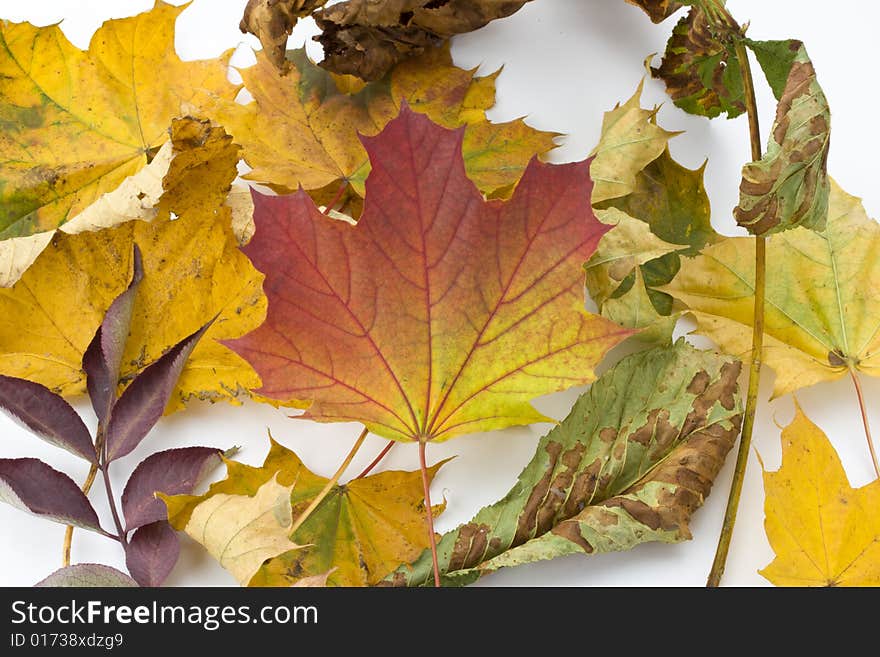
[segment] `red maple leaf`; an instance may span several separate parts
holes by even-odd
[[[595,218],[590,203],[589,161],[560,165],[531,161],[510,201],[486,201],[466,175],[461,153],[462,130],[450,131],[405,108],[377,137],[362,138],[371,160],[363,214],[357,225],[324,217],[304,191],[284,197],[254,194],[256,235],[244,251],[266,276],[264,288],[269,300],[268,317],[260,329],[226,344],[250,362],[263,379],[262,395],[279,400],[311,403],[304,417],[319,421],[359,421],[376,434],[395,440],[443,440],[462,434],[546,420],[528,402],[535,397],[593,381],[596,362],[632,332],[584,311],[583,266],[608,228]]]

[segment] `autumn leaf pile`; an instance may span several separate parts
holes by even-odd
[[[796,40],[754,42],[719,0],[686,2],[630,0],[658,24],[683,9],[661,61],[652,71],[681,110],[707,117],[750,115],[754,161],[744,164],[735,218],[751,237],[725,237],[714,230],[702,173],[675,162],[655,108],[642,107],[642,86],[606,113],[597,146],[575,163],[547,162],[559,136],[518,121],[490,122],[498,73],[483,76],[454,66],[447,39],[517,12],[526,2],[478,0],[248,1],[241,25],[264,45],[238,86],[227,81],[231,51],[214,60],[182,61],[174,49],[175,21],[184,9],[158,1],[152,10],[100,26],[86,51],[71,45],[59,27],[0,21],[0,406],[37,436],[88,461],[91,473],[82,483],[36,459],[0,459],[0,500],[66,526],[64,565],[41,585],[159,586],[177,563],[180,531],[193,538],[244,586],[462,586],[502,568],[573,554],[588,555],[691,539],[690,521],[741,437],[734,487],[741,481],[753,428],[761,365],[775,371],[774,398],[849,375],[864,411],[866,439],[876,463],[859,377],[879,374],[880,226],[828,176],[830,109],[805,46]],[[778,556],[760,572],[778,585],[880,585],[878,482],[853,490],[829,441],[799,408],[782,435],[783,465],[765,476],[767,536]],[[318,474],[274,437],[262,466],[247,466],[216,446],[158,451],[134,468],[120,497],[109,488],[109,468],[143,442],[156,422],[198,400],[283,405],[300,420],[359,423],[364,429],[335,473]],[[553,423],[508,494],[445,535],[433,530],[446,501],[431,500],[431,482],[445,462],[429,463],[432,443],[537,422]],[[70,564],[74,528],[90,530],[119,542],[129,574],[100,564]],[[751,50],[779,104],[765,148],[757,140]],[[286,41],[299,18],[314,17],[326,58],[317,64]],[[589,386],[561,422],[542,415],[531,401],[576,386]],[[346,480],[347,467],[369,433],[390,442],[369,468]],[[418,445],[418,469],[382,471],[382,456],[399,441]],[[102,527],[88,497],[103,478],[115,528]],[[683,316],[718,348],[701,351],[672,333]],[[65,399],[88,395],[98,422],[93,433]],[[722,535],[710,582],[721,578],[729,535]],[[609,351],[626,341],[631,355],[611,358]],[[599,311],[587,313],[585,291]]]

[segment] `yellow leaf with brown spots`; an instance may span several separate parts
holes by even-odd
[[[57,228],[83,211],[103,194],[117,188],[123,180],[143,168],[168,139],[168,127],[174,117],[188,113],[191,106],[207,113],[217,99],[234,99],[238,89],[226,80],[229,52],[214,60],[183,62],[174,49],[174,24],[185,6],[177,7],[158,1],[153,9],[133,17],[108,21],[93,35],[88,51],[81,51],[68,41],[57,24],[44,27],[0,21],[0,239],[23,237]]]
[[[851,487],[838,455],[824,433],[806,417],[800,407],[796,406],[795,419],[782,431],[782,462],[778,471],[764,473],[765,501],[765,529],[776,558],[759,573],[777,586],[880,586],[880,479],[857,489]]]
[[[81,367],[82,356],[114,298],[127,287],[131,278],[133,243],[141,247],[145,276],[135,297],[131,329],[123,359],[121,373],[125,382],[171,347],[218,315],[187,363],[168,409],[174,410],[191,397],[206,399],[230,399],[261,384],[259,378],[248,364],[216,340],[242,336],[258,326],[266,315],[266,300],[261,289],[263,277],[238,249],[239,241],[232,229],[232,210],[224,203],[237,169],[238,148],[221,129],[191,118],[174,121],[171,132],[174,152],[161,186],[165,188],[155,207],[142,208],[144,220],[129,221],[113,228],[72,234],[60,232],[13,287],[0,290],[0,373],[36,381],[66,396],[85,392],[85,376]]]
[[[252,586],[294,586],[311,577],[327,574],[327,584],[333,586],[369,586],[379,581],[401,563],[413,560],[428,544],[421,472],[388,471],[336,485],[290,538],[298,545],[273,555],[246,581]],[[203,515],[206,508],[215,509],[218,498],[225,499],[230,496],[255,495],[269,480],[290,488],[288,509],[295,520],[327,484],[328,480],[309,471],[296,454],[273,440],[269,454],[261,468],[227,461],[228,477],[215,483],[204,496],[172,496],[165,499],[172,525],[189,533],[216,557],[215,550],[191,529],[200,526],[195,519]],[[213,521],[224,524],[225,510],[218,508]],[[428,469],[429,480],[433,479],[442,462]],[[446,504],[433,506],[434,515],[441,513]]]

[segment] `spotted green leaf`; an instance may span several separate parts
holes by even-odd
[[[444,535],[438,545],[439,563],[444,585],[463,585],[497,569],[574,553],[589,554],[625,550],[648,541],[676,542],[689,539],[688,519],[702,503],[738,433],[741,420],[741,407],[737,381],[742,364],[729,357],[696,350],[681,340],[675,346],[634,353],[604,374],[576,403],[570,415],[540,441],[536,453],[508,494],[498,502],[481,510],[471,521]],[[431,555],[425,551],[414,563],[402,566],[389,577],[388,584],[416,586],[432,583]]]
[[[702,7],[695,5],[673,30],[660,66],[652,70],[654,75],[666,83],[668,93],[678,107],[690,113],[713,118],[725,113],[731,119],[745,112],[745,97],[741,66],[732,41],[737,34],[735,26],[710,21]]]
[[[778,103],[776,116],[764,158],[744,166],[739,206],[734,211],[737,223],[756,235],[776,233],[798,226],[820,231],[824,229],[827,214],[830,185],[827,170],[830,135],[830,112],[827,100],[817,80],[816,72],[803,44],[792,40],[788,45],[794,56]],[[767,79],[775,79],[780,74],[775,68]]]

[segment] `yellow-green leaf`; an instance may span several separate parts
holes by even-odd
[[[368,586],[376,583],[401,563],[415,558],[428,544],[422,481],[420,472],[389,471],[350,481],[343,485],[336,485],[291,537],[297,545],[276,553],[243,582],[255,586],[291,586],[316,575],[327,574],[327,584],[338,586]],[[228,461],[228,478],[214,484],[204,496],[176,496],[165,498],[171,523],[176,529],[184,529],[217,557],[216,545],[209,545],[193,528],[202,526],[195,520],[204,516],[206,508],[213,511],[213,521],[220,524],[240,522],[237,509],[228,519],[226,507],[220,508],[215,500],[255,495],[270,481],[288,490],[288,512],[297,519],[329,481],[311,472],[294,453],[272,439],[269,453],[261,468]],[[429,482],[444,463],[439,463],[428,469]],[[432,507],[435,516],[443,511],[445,504]],[[276,530],[269,526],[266,531],[271,534]]]
[[[638,220],[615,208],[604,210],[598,210],[596,214],[600,221],[616,227],[603,236],[594,254],[585,265],[587,288],[591,297],[601,308],[619,286],[638,266],[669,253],[677,251],[680,247],[666,242],[655,235],[647,223]]]
[[[832,184],[826,230],[820,234],[802,227],[774,235],[767,239],[767,300],[765,310],[764,362],[776,371],[775,397],[816,383],[838,379],[852,369],[874,376],[880,376],[880,299],[876,292],[880,287],[880,224],[867,216],[859,200]],[[708,247],[696,258],[683,258],[681,271],[671,283],[661,288],[686,304],[698,320],[699,330],[729,353],[747,358],[750,352],[754,298],[754,238],[729,238]]]
[[[677,312],[665,315],[659,313],[652,302],[640,268],[636,268],[634,284],[624,294],[608,299],[601,308],[601,315],[614,322],[626,328],[640,330],[636,337],[641,341],[657,344],[667,344],[671,343],[673,331],[680,314]]]
[[[650,110],[641,107],[642,81],[632,97],[624,105],[619,105],[605,114],[599,145],[593,150],[594,159],[591,166],[591,175],[594,181],[592,200],[595,205],[610,199],[622,197],[633,192],[636,186],[636,175],[664,152],[669,139],[679,133],[667,131],[656,125],[657,108]]]
[[[153,221],[130,221],[113,228],[75,234],[60,233],[12,288],[0,290],[0,373],[36,381],[66,396],[85,392],[85,377],[81,367],[82,356],[111,302],[130,282],[133,244],[141,246],[145,276],[135,298],[131,329],[122,363],[122,376],[128,381],[147,363],[218,315],[188,361],[168,409],[176,409],[189,398],[231,399],[250,388],[259,387],[259,378],[246,363],[216,340],[238,337],[257,327],[265,317],[266,301],[261,289],[262,276],[238,249],[239,241],[231,229],[232,211],[223,203],[235,173],[238,148],[221,129],[204,122],[187,119],[174,122],[172,142],[177,152],[163,181],[164,192],[156,208],[148,208],[143,215]]]
[[[57,24],[44,27],[0,21],[0,228],[0,240],[31,235],[62,225],[146,165],[168,138],[167,130],[172,118],[187,113],[190,106],[206,111],[219,99],[233,100],[238,89],[226,80],[229,52],[214,60],[183,62],[174,50],[174,24],[185,6],[176,7],[157,0],[154,9],[130,18],[108,21],[93,35],[88,51],[81,51],[68,41]]]

